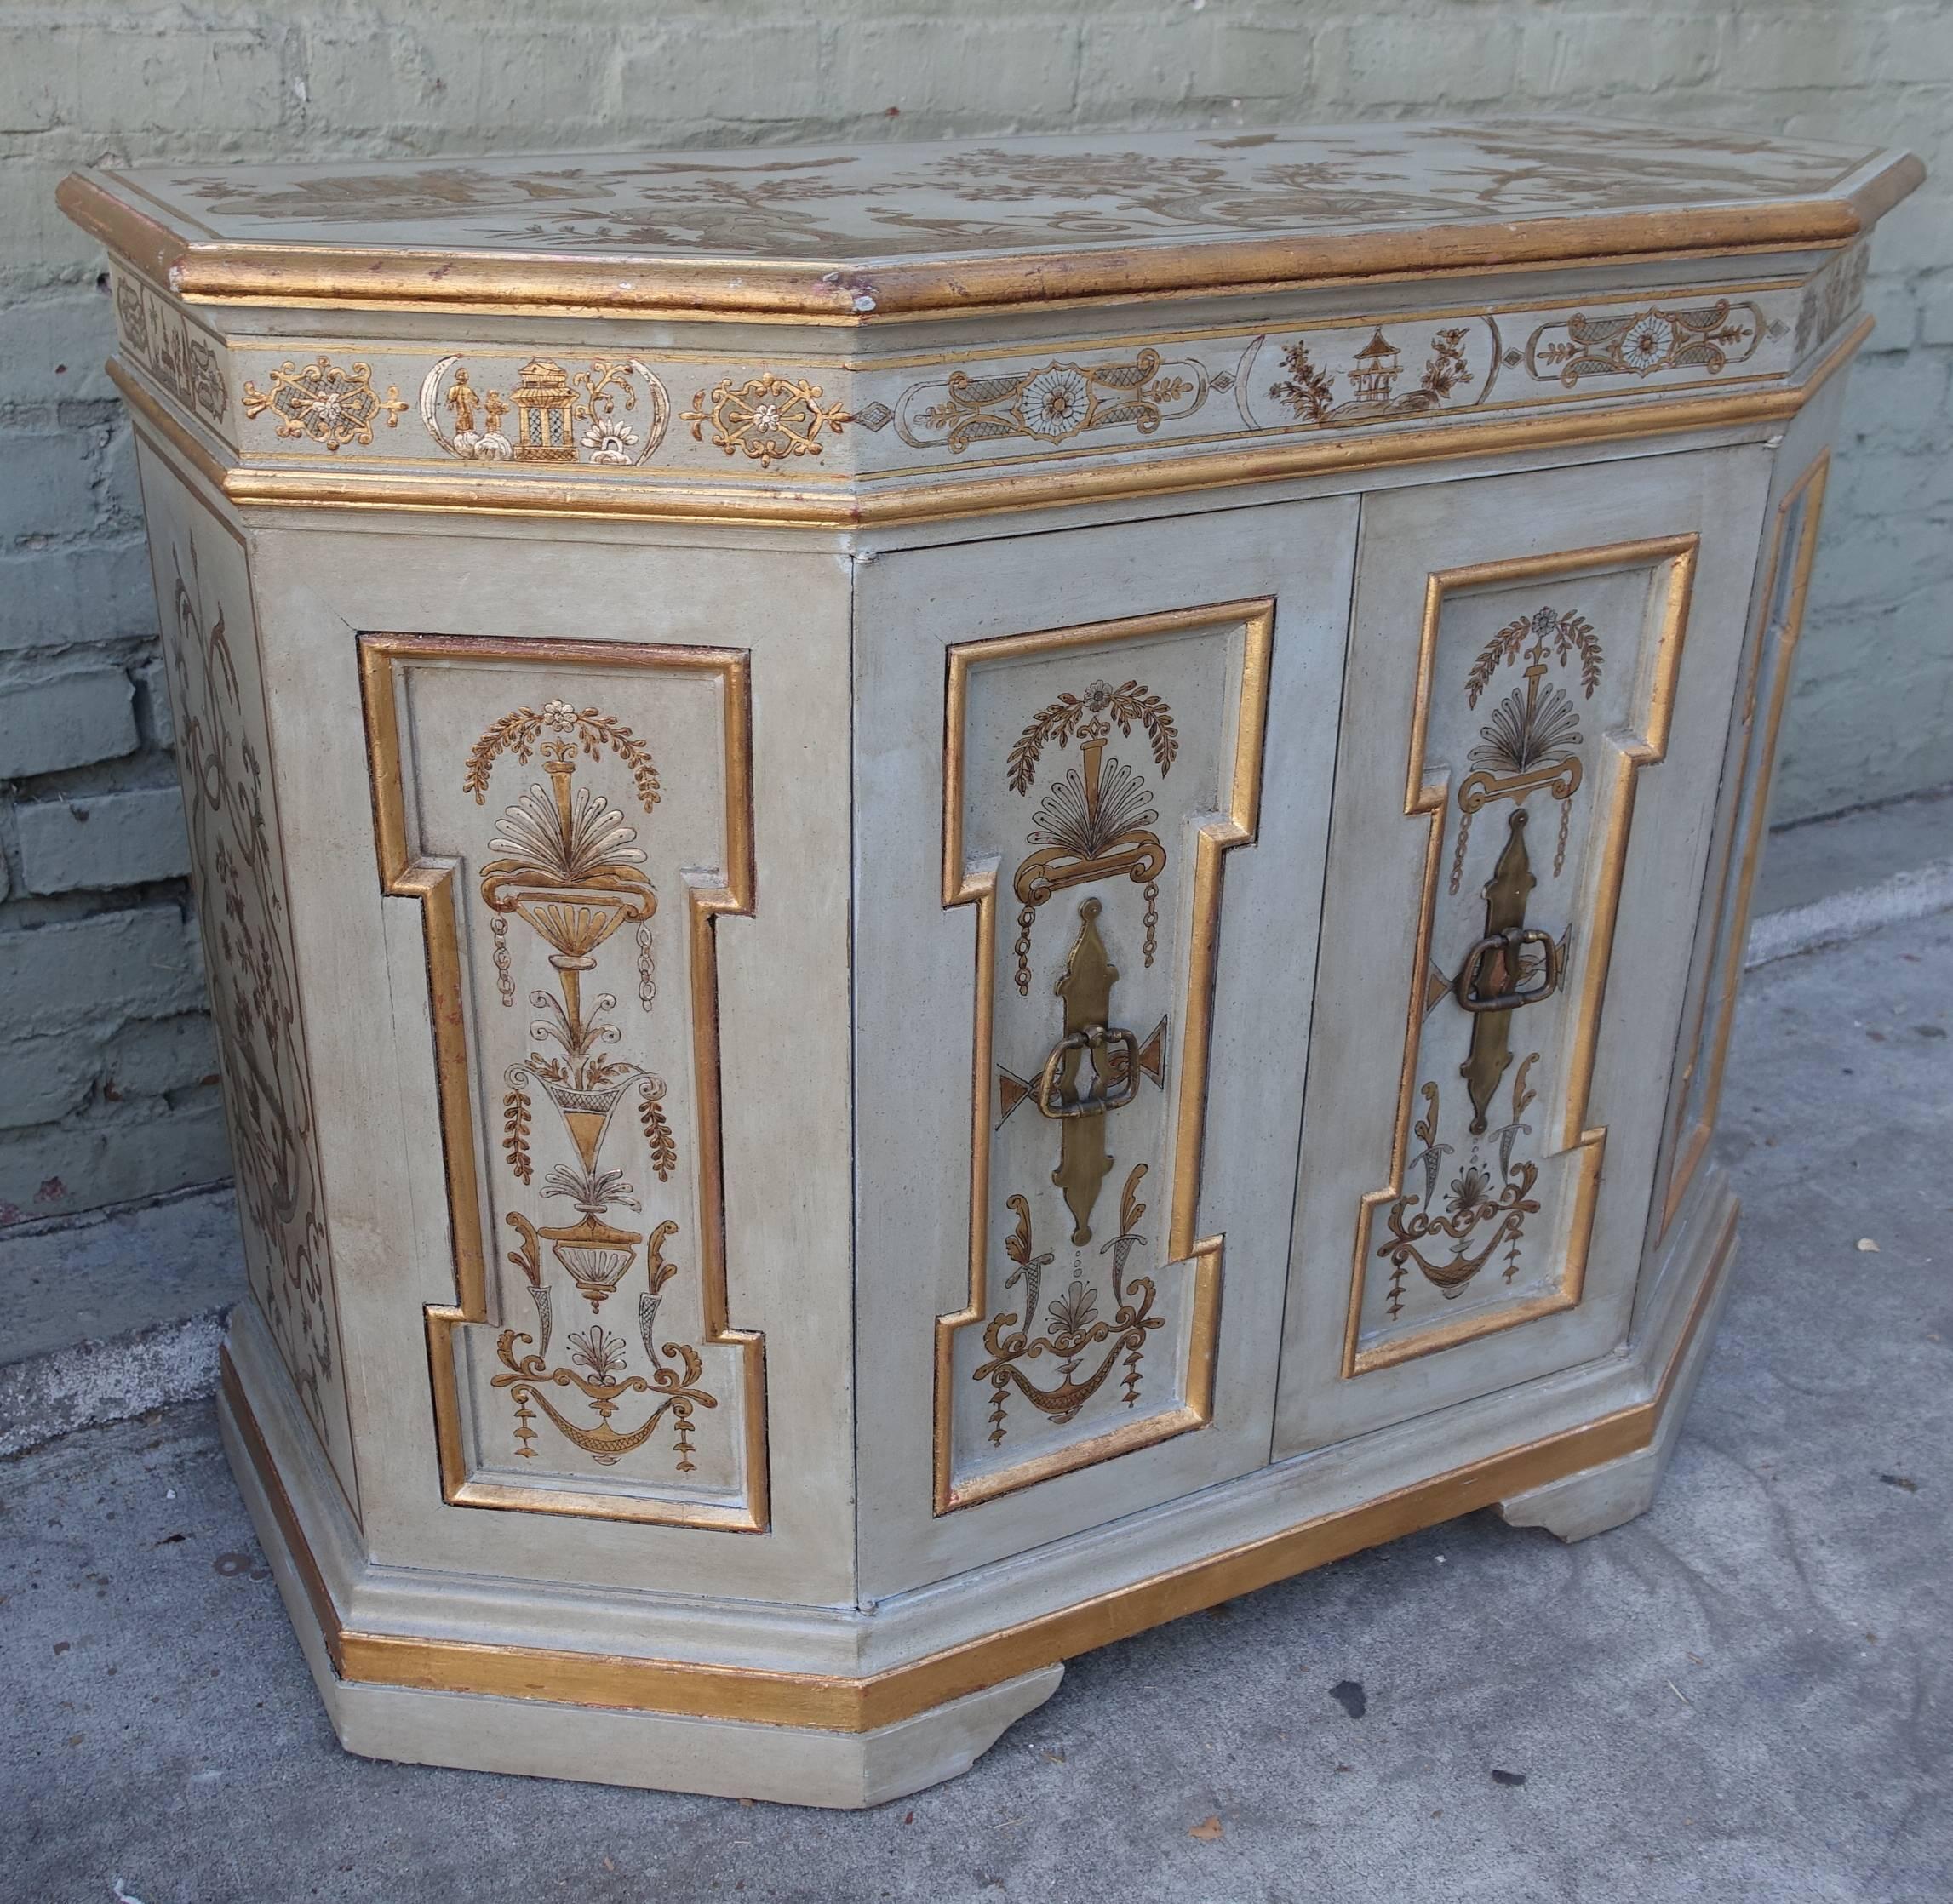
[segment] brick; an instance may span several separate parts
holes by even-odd
[[[0,546],[32,537],[72,536],[87,530],[94,520],[97,506],[94,489],[97,473],[94,444],[82,433],[41,434],[8,432],[0,438],[0,466],[6,470],[6,481],[0,484]]]
[[[1953,272],[1930,283],[1921,299],[1921,340],[1925,344],[1937,346],[1953,344]]]
[[[614,116],[609,73],[616,32],[558,20],[547,30],[489,28],[416,19],[411,27],[331,32],[318,39],[306,68],[304,109],[308,123],[398,131],[404,125],[465,129],[478,140],[501,132],[528,131],[530,145],[573,146],[597,136]],[[535,137],[537,128],[548,128],[547,137]]]
[[[1887,31],[1881,9],[1871,6],[1841,6],[1734,15],[1724,22],[1721,62],[1724,73],[1738,76],[1745,89],[1810,88],[1827,90],[1857,82],[1876,82],[1889,57]]]
[[[126,422],[119,419],[110,430],[99,458],[98,521],[140,528],[143,518],[134,433]]]
[[[1014,125],[1045,123],[1069,114],[1078,60],[1078,31],[1066,18],[1051,14],[999,20],[971,11],[948,20],[844,20],[836,26],[828,97],[830,113],[873,113],[896,106],[905,114],[966,120],[1001,117]]]
[[[152,745],[165,750],[174,748],[175,734],[167,666],[159,655],[146,658],[134,672],[140,724]]]
[[[189,850],[180,795],[175,786],[21,803],[15,814],[23,882],[27,891],[44,895],[77,890],[105,890],[188,874]]]
[[[91,20],[11,28],[0,36],[0,131],[43,132],[60,127],[90,128],[123,135],[150,127],[190,127],[206,134],[261,129],[277,123],[283,106],[282,63],[283,27],[226,29],[206,20],[190,31],[180,22],[127,23],[118,31]]]
[[[165,1110],[150,1105],[0,1135],[0,1224],[85,1210],[112,1202],[162,1194],[193,1185],[217,1182],[233,1175],[220,1101],[213,1091],[192,1103]]]
[[[174,906],[151,906],[37,927],[0,931],[0,999],[5,999],[9,1028],[20,1035],[100,1025],[131,1017],[162,1017],[202,1008],[206,994],[194,937]]]
[[[197,1012],[160,1020],[135,1021],[123,1027],[104,1053],[105,1095],[123,1101],[172,1093],[215,1082],[218,1062],[214,1031],[208,1014]]]
[[[17,1129],[56,1120],[80,1109],[90,1097],[100,1064],[100,1054],[92,1041],[72,1035],[24,1038],[0,1045],[0,1129]]]
[[[1327,100],[1357,108],[1500,100],[1512,88],[1517,73],[1520,33],[1518,25],[1475,12],[1470,17],[1409,19],[1377,14],[1357,21],[1339,21],[1324,29],[1317,45],[1318,72]]]
[[[622,50],[618,96],[623,113],[655,129],[653,137],[666,143],[678,127],[711,123],[749,124],[816,118],[830,113],[834,105],[823,78],[822,36],[816,24],[770,21],[745,32],[667,24],[646,40],[633,35]],[[702,68],[714,74],[710,89],[701,89],[696,76]]]
[[[1916,340],[1918,318],[1918,300],[1909,285],[1903,279],[1876,275],[1866,284],[1864,306],[1876,319],[1876,329],[1867,350],[1879,353],[1910,351]]]
[[[0,653],[154,635],[158,624],[146,546],[140,534],[125,534],[113,540],[77,546],[0,553]]]
[[[43,403],[51,401],[96,401],[113,398],[116,393],[103,366],[114,347],[114,324],[107,299],[89,285],[0,307],[0,404]]]
[[[1714,19],[1627,11],[1592,14],[1560,11],[1526,22],[1516,76],[1521,89],[1545,106],[1571,93],[1654,92],[1700,84],[1716,74],[1721,47],[1721,28]]]
[[[1312,81],[1315,35],[1305,26],[1217,16],[1211,26],[1204,14],[1183,13],[1151,20],[1140,26],[1124,15],[1086,20],[1084,26],[1079,81],[1079,104],[1086,113],[1115,116],[1137,95],[1178,106],[1202,102],[1266,110],[1270,117],[1306,117],[1303,100]]]
[[[20,780],[122,757],[139,744],[133,683],[119,668],[97,667],[40,682],[0,688],[0,780]]]

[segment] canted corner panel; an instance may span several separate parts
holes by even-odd
[[[335,1277],[318,1143],[318,1122],[301,1000],[247,552],[237,530],[209,506],[161,449],[144,439],[139,460],[191,849],[191,878],[201,922],[249,1287],[334,1475],[357,1518],[358,1498]]]
[[[748,668],[743,652],[710,648],[372,633],[359,641],[382,889],[422,908],[457,1301],[426,1311],[441,1489],[450,1504],[762,1532],[769,1518],[763,1341],[729,1323],[723,1207],[715,919],[754,909]]]
[[[936,1321],[933,1502],[939,1515],[1198,1429],[1211,1417],[1224,1238],[1197,1233],[1215,965],[1226,851],[1255,837],[1274,606],[1260,598],[969,643],[948,649],[942,904],[971,909],[976,942],[968,1306]]]
[[[1762,624],[1750,654],[1736,712],[1731,758],[1738,775],[1731,811],[1712,863],[1697,972],[1692,976],[1689,1015],[1670,1107],[1654,1242],[1662,1240],[1680,1209],[1713,1135],[1750,924],[1750,901],[1767,813],[1773,767],[1804,614],[1830,464],[1829,449],[1819,452],[1784,494],[1775,517],[1761,595]]]
[[[1589,1096],[1639,771],[1664,756],[1698,541],[1693,534],[1450,569],[1428,581],[1402,812],[1426,831],[1421,905],[1406,989],[1406,1029],[1388,1179],[1362,1198],[1357,1215],[1342,1374],[1355,1377],[1576,1306],[1581,1300],[1607,1133],[1590,1118]]]

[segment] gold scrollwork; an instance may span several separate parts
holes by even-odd
[[[1020,864],[1012,883],[1020,905],[1015,981],[1020,995],[1028,995],[1031,935],[1038,910],[1059,889],[1121,873],[1143,888],[1147,906],[1143,961],[1150,967],[1156,952],[1158,881],[1166,865],[1166,850],[1151,827],[1158,819],[1143,776],[1116,759],[1103,759],[1114,727],[1129,738],[1136,724],[1145,729],[1154,764],[1164,780],[1177,753],[1180,740],[1170,706],[1144,684],[1130,679],[1117,687],[1096,680],[1080,695],[1063,694],[1034,717],[1011,747],[1005,770],[1012,792],[1026,795],[1035,784],[1035,769],[1045,745],[1064,747],[1075,737],[1080,743],[1080,767],[1053,783],[1036,809],[1028,843],[1037,849]]]
[[[1734,305],[1724,298],[1711,305],[1690,307],[1655,306],[1625,316],[1590,317],[1582,312],[1539,326],[1528,339],[1524,355],[1528,375],[1540,381],[1557,380],[1569,390],[1588,377],[1645,377],[1665,371],[1695,369],[1711,377],[1754,355],[1766,332],[1766,320],[1755,303]],[[1552,331],[1564,329],[1564,340],[1544,341]]]
[[[1053,1261],[1051,1251],[1033,1255],[1032,1215],[1026,1198],[1013,1194],[1006,1202],[1017,1221],[1005,1248],[1014,1267],[1005,1289],[1023,1286],[1018,1311],[1001,1310],[987,1324],[983,1340],[990,1359],[977,1367],[972,1378],[992,1385],[990,1443],[1000,1446],[1007,1433],[1009,1398],[1013,1389],[1053,1423],[1069,1423],[1106,1382],[1123,1356],[1123,1399],[1128,1409],[1138,1404],[1147,1336],[1165,1326],[1165,1318],[1153,1313],[1157,1290],[1151,1278],[1125,1275],[1128,1256],[1146,1241],[1137,1227],[1147,1208],[1137,1193],[1148,1166],[1140,1163],[1131,1170],[1121,1193],[1120,1232],[1101,1247],[1108,1257],[1114,1313],[1100,1317],[1097,1289],[1078,1276],[1049,1305],[1042,1333],[1036,1333],[1044,1271]],[[1026,1364],[1047,1355],[1057,1364],[1057,1381],[1041,1387],[1026,1370]],[[1110,1341],[1096,1368],[1081,1375],[1079,1370],[1087,1351]]]
[[[397,386],[389,384],[384,401],[375,392],[370,367],[361,361],[341,367],[322,354],[315,363],[301,366],[288,359],[272,373],[269,390],[247,380],[243,386],[243,407],[246,419],[255,419],[268,409],[278,419],[275,433],[283,439],[305,438],[335,454],[348,444],[372,445],[374,420],[384,411],[387,428],[397,428],[401,413],[411,407],[399,397]]]
[[[805,379],[787,379],[770,371],[736,386],[730,377],[721,379],[707,394],[700,391],[679,420],[690,425],[693,439],[702,442],[706,426],[711,426],[713,443],[730,456],[742,453],[766,469],[794,457],[822,455],[822,432],[839,437],[854,419],[839,402],[822,403],[822,389]]]
[[[975,374],[954,370],[944,380],[918,383],[905,392],[894,413],[897,434],[913,448],[942,444],[955,455],[980,443],[1026,439],[1058,446],[1081,434],[1124,427],[1143,437],[1156,433],[1165,421],[1190,416],[1202,406],[1212,380],[1223,390],[1233,384],[1230,374],[1211,380],[1203,365],[1191,359],[1169,361],[1148,346],[1129,357],[1098,363],[1055,360],[1030,369]]]

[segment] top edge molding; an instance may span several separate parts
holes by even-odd
[[[186,303],[364,310],[456,310],[839,325],[1274,290],[1354,280],[1442,278],[1489,271],[1845,246],[1922,182],[1924,168],[1910,153],[1690,129],[1539,119],[1120,135],[710,152],[77,172],[61,184],[58,202],[71,218]]]

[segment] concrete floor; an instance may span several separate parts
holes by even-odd
[[[1749,981],[1726,1104],[1724,1146],[1746,1204],[1735,1297],[1662,1497],[1645,1519],[1573,1549],[1482,1515],[1369,1553],[1075,1661],[1062,1690],[962,1780],[868,1815],[843,1815],[370,1764],[336,1751],[228,1477],[203,1404],[65,1440],[1,1467],[0,1897],[24,1904],[501,1904],[501,1901],[914,1901],[914,1904],[1314,1904],[1314,1901],[1700,1901],[1859,1900],[1895,1904],[1953,1898],[1953,914],[1766,968]]]

